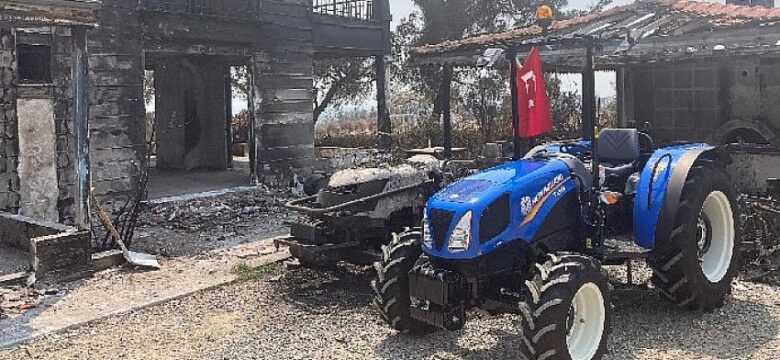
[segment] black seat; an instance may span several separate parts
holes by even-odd
[[[640,138],[640,133],[635,129],[627,129],[609,128],[602,130],[599,134],[597,146],[597,150],[601,165],[604,167],[607,176],[627,177],[634,172],[635,162],[641,157]]]

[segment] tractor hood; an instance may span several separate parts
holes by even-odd
[[[524,159],[510,162],[463,179],[443,189],[428,201],[426,210],[427,228],[430,232],[431,246],[423,246],[425,252],[432,256],[457,259],[474,258],[509,240],[521,239],[530,242],[544,215],[561,196],[576,186],[570,178],[569,168],[561,161],[553,159]],[[447,244],[453,230],[461,219],[470,212],[471,217],[470,243],[467,249],[459,251],[449,251]]]
[[[526,178],[533,177],[536,172],[548,165],[548,161],[530,160],[524,160],[510,162],[465,178],[440,191],[434,198],[437,200],[447,202],[476,204],[485,199],[489,200],[496,197],[517,183],[523,183]]]

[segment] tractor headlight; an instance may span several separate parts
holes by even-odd
[[[423,237],[423,245],[428,248],[432,248],[433,246],[433,241],[430,227],[427,216],[427,210],[424,210],[424,213],[422,222],[423,222],[422,226],[423,232],[422,231]]]
[[[470,210],[462,216],[453,230],[450,236],[448,244],[448,250],[451,252],[461,252],[466,250],[469,246],[471,234],[471,230],[472,214]]]

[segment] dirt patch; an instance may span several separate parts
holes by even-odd
[[[189,256],[216,249],[232,246],[254,240],[286,234],[288,230],[287,226],[292,216],[282,205],[292,197],[289,193],[259,188],[205,198],[156,204],[152,203],[146,204],[139,220],[139,225],[132,248],[138,251],[170,257]]]

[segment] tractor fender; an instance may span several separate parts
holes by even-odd
[[[667,147],[655,151],[644,167],[641,173],[635,200],[633,218],[635,243],[639,246],[646,249],[652,249],[656,243],[656,239],[669,237],[673,227],[683,188],[690,171],[697,160],[710,153],[717,157],[720,155],[713,146],[706,144],[688,144]]]

